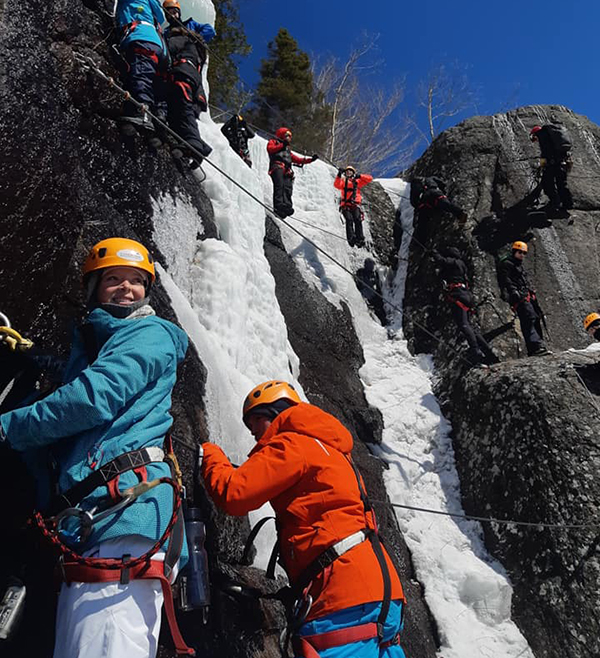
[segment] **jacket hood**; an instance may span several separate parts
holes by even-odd
[[[276,132],[275,134],[278,139],[283,140],[285,137],[286,133],[290,132],[291,133],[290,129],[286,127],[280,127]]]
[[[121,318],[117,318],[101,308],[94,309],[88,316],[86,322],[93,325],[97,340],[102,346],[117,331],[124,328],[131,327],[141,321],[148,322],[157,323],[167,331],[176,349],[178,361],[183,359],[187,350],[188,342],[187,336],[183,330],[173,323],[151,314],[143,313],[145,309],[152,309],[148,306],[144,306],[136,311],[137,317]]]
[[[349,454],[353,446],[353,438],[347,428],[334,416],[313,405],[306,403],[301,403],[282,412],[275,418],[267,431],[257,443],[257,447],[265,445],[274,437],[279,434],[290,433],[305,435],[312,438],[316,438],[324,444],[333,448],[345,454]]]

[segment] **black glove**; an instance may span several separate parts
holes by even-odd
[[[319,156],[317,155],[319,154],[313,154],[311,158],[311,162],[313,162],[317,160]]]
[[[524,297],[519,293],[515,291],[516,292],[511,292],[509,296],[509,302],[512,306],[513,305],[520,303]]]
[[[343,175],[344,171],[342,168],[339,168],[338,171],[337,176],[340,177]]]

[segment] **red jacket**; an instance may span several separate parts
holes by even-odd
[[[310,563],[325,550],[337,542],[366,527],[375,527],[370,513],[365,514],[354,472],[348,461],[353,443],[350,433],[336,418],[313,405],[302,403],[279,414],[251,452],[247,461],[235,470],[218,445],[206,443],[202,471],[207,489],[217,506],[232,515],[244,515],[269,501],[275,510],[281,547],[281,559],[292,585]],[[309,620],[359,604],[382,601],[383,582],[379,565],[370,542],[366,540],[343,555],[315,580],[310,591],[314,601]],[[403,591],[396,570],[385,552],[392,581],[392,599],[403,599]]]
[[[271,174],[275,167],[283,168],[286,173],[293,176],[292,168],[292,163],[300,165],[312,163],[312,157],[302,157],[295,154],[291,151],[289,144],[283,141],[283,137],[287,129],[282,127],[276,131],[276,138],[270,139],[267,145],[267,150],[270,157],[270,161],[269,174]]]
[[[362,174],[356,178],[349,178],[337,176],[334,181],[334,187],[342,192],[340,203],[341,207],[359,205],[362,201],[362,196],[360,189],[373,181],[373,176],[366,174]]]

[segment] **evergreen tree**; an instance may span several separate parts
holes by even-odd
[[[216,10],[215,30],[217,35],[209,44],[211,60],[208,75],[210,90],[210,99],[211,103],[236,112],[241,109],[240,105],[245,103],[240,100],[244,95],[243,86],[240,82],[239,71],[239,60],[249,55],[252,49],[248,43],[243,26],[240,22],[239,12],[235,0],[212,0]]]
[[[260,70],[260,80],[257,87],[256,99],[250,114],[253,121],[259,126],[273,132],[283,124],[293,130],[295,147],[315,151],[323,141],[323,118],[328,111],[315,89],[309,55],[298,48],[297,42],[285,28],[281,28],[273,41],[268,44],[268,57],[262,60]]]

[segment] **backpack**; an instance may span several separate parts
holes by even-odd
[[[545,127],[547,133],[554,152],[558,155],[565,155],[572,149],[572,142],[569,133],[564,125],[560,124],[547,124]]]

